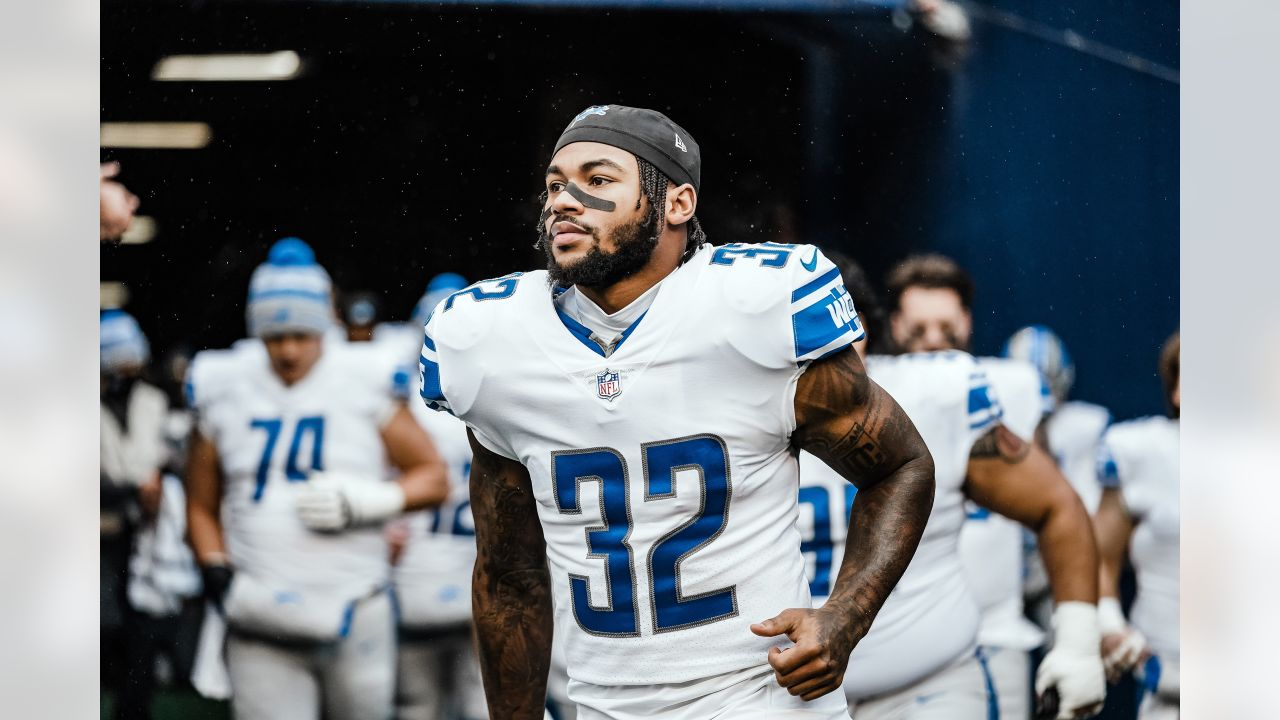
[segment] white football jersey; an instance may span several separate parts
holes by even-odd
[[[200,352],[192,361],[187,390],[201,433],[215,444],[223,476],[222,523],[228,552],[235,568],[277,588],[339,593],[350,598],[358,597],[389,581],[387,546],[380,528],[362,528],[328,535],[311,531],[302,524],[295,507],[297,490],[312,471],[324,469],[375,482],[386,482],[386,456],[379,430],[393,415],[404,389],[396,389],[395,369],[386,352],[366,344],[353,344],[325,339],[321,357],[304,379],[286,387],[272,371],[262,343],[239,343],[232,349]]]
[[[1137,592],[1130,614],[1131,623],[1146,637],[1151,648],[1165,663],[1179,661],[1179,550],[1180,536],[1179,463],[1180,437],[1178,420],[1162,417],[1148,417],[1114,425],[1105,434],[1099,461],[1099,481],[1107,488],[1119,488],[1135,526],[1129,548],[1129,556],[1136,572]]]
[[[968,515],[960,537],[960,552],[968,580],[984,614],[978,642],[989,646],[1029,650],[1042,644],[1045,633],[1023,616],[1024,528],[1017,522],[970,502]],[[984,357],[977,359],[1000,400],[1004,413],[1002,423],[1012,432],[1028,442],[1033,442],[1036,429],[1044,413],[1046,389],[1039,373],[1031,363],[1009,359]]]
[[[914,683],[943,668],[974,647],[979,624],[979,609],[967,586],[958,551],[958,540],[965,517],[963,486],[972,443],[1001,421],[1001,407],[983,372],[972,357],[962,351],[867,357],[866,365],[872,379],[892,395],[916,425],[935,462],[935,495],[933,508],[915,556],[877,616],[870,631],[853,652],[844,680],[845,694],[856,700],[877,696]],[[842,562],[850,512],[857,488],[809,453],[801,453],[800,524],[815,604],[824,602]]]
[[[1058,407],[1046,421],[1046,432],[1049,446],[1058,465],[1080,497],[1087,511],[1093,514],[1097,509],[1101,491],[1096,470],[1099,443],[1111,420],[1110,413],[1102,406],[1080,401],[1069,401]]]
[[[427,432],[449,468],[450,494],[445,504],[431,510],[412,513],[408,517],[409,539],[395,568],[395,581],[403,625],[421,628],[449,626],[468,621],[471,616],[471,579],[476,555],[474,526],[469,499],[469,479],[472,454],[464,423],[449,414],[430,410],[419,400],[411,405],[415,418]]]
[[[558,313],[545,271],[518,273],[473,285],[441,302],[429,322],[421,362],[426,402],[465,420],[486,447],[527,467],[547,545],[558,634],[563,634],[570,678],[598,686],[680,683],[767,665],[767,652],[779,640],[754,636],[748,627],[789,607],[807,607],[810,601],[797,527],[798,463],[790,448],[796,381],[810,361],[848,347],[864,335],[837,269],[812,246],[767,244],[705,247],[665,279],[649,310],[629,328],[608,358],[582,325]]]

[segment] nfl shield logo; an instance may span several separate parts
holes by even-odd
[[[619,396],[622,390],[618,372],[611,372],[608,368],[603,372],[596,375],[597,383],[598,397],[610,401]]]

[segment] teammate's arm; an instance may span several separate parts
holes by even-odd
[[[216,446],[198,430],[193,430],[190,438],[186,473],[187,523],[189,538],[197,561],[203,566],[218,560],[225,563],[226,554],[220,519],[220,507],[222,491],[222,481]]]
[[[202,575],[204,596],[219,606],[231,583],[232,571],[225,547],[220,518],[220,510],[223,484],[217,449],[213,442],[195,429],[190,436],[186,476],[187,522],[189,540]]]
[[[1098,558],[1088,514],[1078,496],[1047,453],[1037,445],[1023,440],[1001,423],[994,427],[977,441],[971,450],[965,489],[967,496],[984,507],[1019,522],[1036,533],[1056,603],[1079,601],[1092,604],[1097,602]]]
[[[381,435],[390,462],[401,471],[397,481],[404,494],[404,512],[437,506],[447,499],[449,488],[447,466],[431,439],[414,418],[406,405],[400,403],[391,419],[382,428]]]
[[[1099,623],[1102,636],[1102,651],[1105,669],[1109,679],[1115,680],[1140,662],[1147,650],[1143,635],[1127,623],[1119,599],[1119,578],[1126,550],[1134,529],[1134,523],[1118,488],[1105,488],[1093,520],[1095,536],[1099,552]]]
[[[472,591],[474,627],[490,717],[508,720],[543,719],[552,639],[552,606],[550,577],[546,563],[545,543],[527,470],[521,464],[498,455],[483,447],[468,429],[468,436],[474,456],[471,468],[470,493],[476,533],[477,557],[474,567]]]
[[[391,417],[379,431],[389,461],[402,472],[394,483],[368,482],[366,478],[356,478],[320,471],[313,472],[305,486],[295,496],[300,518],[307,527],[318,532],[340,532],[352,527],[367,526],[382,523],[404,512],[437,506],[448,497],[447,467],[425,431],[415,421],[404,403],[397,403]]]
[[[1098,557],[1089,517],[1077,494],[1046,452],[1037,445],[1024,441],[1002,424],[993,427],[975,443],[971,450],[965,489],[968,496],[985,507],[1017,521],[1036,532],[1040,550],[1057,604],[1051,621],[1054,631],[1054,644],[1037,669],[1035,683],[1036,695],[1043,696],[1054,688],[1059,695],[1058,718],[1088,717],[1099,712],[1106,694],[1097,613]]]
[[[1120,490],[1106,487],[1102,492],[1098,508],[1093,520],[1094,530],[1099,556],[1099,570],[1098,593],[1100,598],[1115,598],[1119,596],[1118,583],[1125,552],[1134,528],[1134,524],[1124,504]]]
[[[934,496],[934,467],[932,457],[911,420],[888,393],[871,380],[857,353],[850,348],[812,364],[799,379],[795,400],[797,426],[792,444],[815,455],[859,488],[848,532],[844,559],[827,603],[819,610],[790,609],[752,629],[766,637],[785,633],[797,644],[784,652],[774,647],[769,658],[781,686],[808,701],[840,688],[851,651],[871,627],[871,623],[913,556],[929,516]]]

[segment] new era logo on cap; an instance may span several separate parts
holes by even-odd
[[[680,150],[687,153],[687,148],[684,143],[681,139],[678,134],[675,137],[675,146]]]

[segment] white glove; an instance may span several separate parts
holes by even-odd
[[[319,471],[312,473],[296,498],[296,507],[302,521],[309,529],[321,532],[338,532],[354,526],[377,523],[401,513],[405,504],[404,492],[397,483],[361,479],[336,473]]]
[[[1079,602],[1065,602],[1057,605],[1051,621],[1055,636],[1052,650],[1046,655],[1037,672],[1035,687],[1038,697],[1056,686],[1059,697],[1059,711],[1056,720],[1071,720],[1075,718],[1092,716],[1101,710],[1105,697],[1106,689],[1103,665],[1099,650],[1100,638],[1097,607],[1091,603]]]
[[[1147,642],[1142,633],[1128,624],[1123,615],[1118,599],[1114,597],[1104,597],[1099,600],[1098,606],[1099,626],[1104,641],[1103,646],[1105,654],[1103,660],[1107,678],[1114,680],[1136,667],[1147,653]]]

